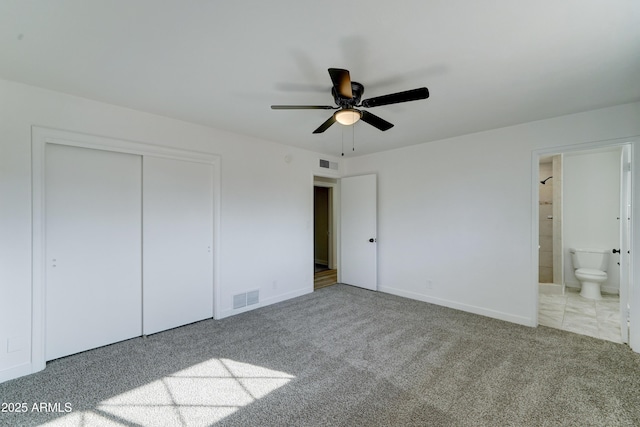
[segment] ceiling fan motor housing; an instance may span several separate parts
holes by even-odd
[[[337,91],[335,86],[332,87],[331,92],[337,105],[342,108],[352,108],[358,105],[364,92],[364,86],[357,82],[351,80],[351,86],[352,90],[353,98],[349,98],[341,96]]]

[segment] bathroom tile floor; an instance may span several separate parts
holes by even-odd
[[[573,288],[566,288],[565,295],[559,295],[539,293],[538,320],[540,325],[546,326],[620,343],[622,342],[620,326],[619,295],[602,294],[603,299],[598,301],[591,300],[581,297],[578,290]]]

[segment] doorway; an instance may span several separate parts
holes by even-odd
[[[538,324],[620,343],[628,342],[627,316],[628,292],[630,284],[628,266],[619,251],[624,239],[623,229],[628,229],[629,216],[620,214],[626,208],[627,200],[624,191],[631,174],[625,172],[625,159],[629,157],[630,144],[612,144],[602,143],[580,150],[572,148],[554,153],[545,153],[538,156],[538,170],[535,175],[541,177],[535,183],[538,211],[538,283]],[[581,282],[575,277],[570,248],[588,248],[605,250],[608,257],[606,282],[601,284],[602,299],[590,299],[580,296]],[[558,186],[562,191],[551,191],[552,186]],[[554,158],[561,168],[554,167]],[[552,252],[546,252],[550,247]]]
[[[337,226],[336,222],[337,192],[337,179],[314,176],[314,290],[320,289],[334,284],[338,281],[337,254]]]
[[[564,265],[562,233],[562,199],[563,190],[562,167],[562,154],[541,157],[539,161],[539,236],[538,279],[541,293],[548,294],[564,294]]]

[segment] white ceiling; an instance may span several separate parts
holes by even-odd
[[[212,1],[101,0],[0,0],[0,77],[3,78],[339,156],[343,137],[347,155],[360,155],[545,118],[640,100],[640,2],[636,0],[466,0],[341,1],[259,0]],[[333,113],[323,110],[271,111],[270,104],[333,105],[328,67],[349,69],[352,79],[365,85],[365,98],[426,86],[432,95],[426,100],[373,108],[369,111],[396,125],[385,133],[361,122],[353,128],[336,124],[319,136],[311,133]],[[352,140],[357,151],[351,152]]]

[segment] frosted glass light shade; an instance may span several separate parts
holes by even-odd
[[[343,109],[335,113],[335,118],[337,122],[343,125],[352,125],[358,121],[361,117],[360,111],[353,109]]]

